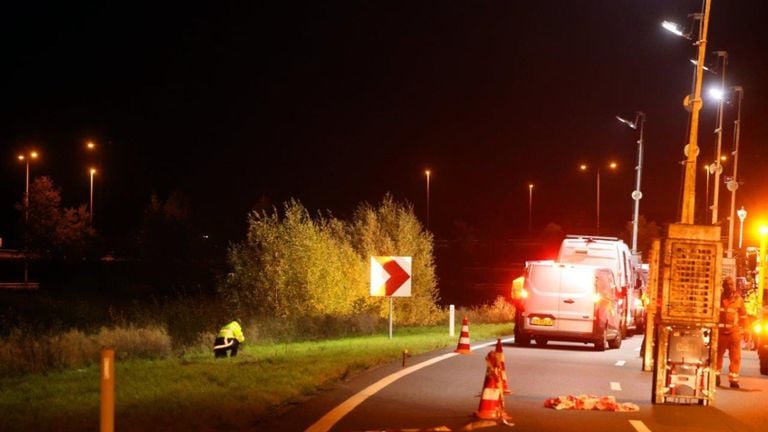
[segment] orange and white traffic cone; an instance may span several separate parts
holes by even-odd
[[[501,379],[503,386],[503,392],[506,394],[511,394],[511,390],[509,389],[508,382],[505,365],[505,360],[503,352],[501,340],[497,338],[497,342],[495,351],[500,369],[500,373]]]
[[[470,341],[469,332],[468,322],[468,318],[465,316],[463,320],[460,336],[457,347],[455,351],[457,353],[463,354],[467,354],[471,353]]]
[[[501,379],[499,371],[498,358],[494,351],[490,351],[486,357],[487,367],[484,385],[478,410],[474,413],[475,417],[486,420],[507,420],[511,418],[504,409],[503,393]]]

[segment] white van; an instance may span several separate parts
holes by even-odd
[[[645,321],[645,312],[640,299],[642,295],[642,284],[638,282],[640,278],[639,266],[627,245],[621,240],[615,237],[604,237],[580,235],[568,235],[562,242],[558,258],[559,263],[591,265],[610,268],[613,273],[617,286],[618,294],[622,308],[622,336],[628,336],[632,332],[637,332],[641,331]]]
[[[544,345],[551,340],[590,343],[594,343],[596,350],[603,351],[608,347],[619,348],[622,342],[621,323],[621,309],[613,273],[610,268],[587,265],[561,264],[551,261],[537,261],[527,263],[524,288],[525,292],[520,313],[516,315],[515,336],[516,345],[528,346],[533,338],[538,345]]]

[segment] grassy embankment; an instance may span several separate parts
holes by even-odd
[[[273,414],[286,404],[302,400],[337,382],[351,377],[373,366],[400,360],[404,349],[415,355],[456,345],[457,337],[448,337],[445,326],[424,328],[397,329],[392,341],[386,335],[357,337],[324,341],[246,345],[236,359],[213,360],[211,352],[188,353],[181,356],[157,360],[118,360],[116,367],[116,429],[120,431],[161,430],[252,430],[260,419]],[[0,379],[0,430],[39,430],[70,431],[97,430],[99,420],[99,372],[97,364],[85,368],[45,374],[33,374]],[[508,324],[478,324],[470,327],[473,341],[511,334],[512,326]]]

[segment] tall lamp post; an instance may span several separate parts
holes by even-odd
[[[731,201],[729,217],[729,235],[727,255],[730,259],[733,254],[733,241],[734,219],[736,196],[736,192],[739,187],[737,175],[738,171],[739,144],[740,136],[740,127],[741,105],[743,97],[743,88],[735,85],[734,90],[738,95],[738,100],[737,119],[734,123],[734,129],[733,162],[733,174],[726,186],[731,193]],[[739,248],[741,248],[741,238],[740,236]]]
[[[600,171],[599,166],[596,171],[596,228],[599,235],[600,228],[600,188],[601,184],[600,179]],[[617,168],[617,163],[614,162],[610,162],[607,167],[613,170]],[[586,172],[588,169],[588,165],[582,163],[579,168],[579,169]]]
[[[704,0],[703,11],[698,17],[701,21],[699,27],[699,37],[695,43],[698,47],[698,52],[696,64],[696,72],[694,82],[694,91],[692,97],[686,97],[684,103],[691,110],[691,118],[688,142],[684,151],[686,158],[682,206],[681,211],[681,223],[688,224],[694,224],[695,196],[696,162],[699,153],[698,140],[699,114],[702,105],[701,96],[701,85],[706,52],[708,24],[711,6],[711,0]],[[665,21],[661,26],[677,34],[682,35],[675,25]]]
[[[93,226],[94,203],[93,195],[94,189],[94,176],[98,171],[93,167],[89,169],[90,177],[90,192],[89,213],[89,217],[90,225]]]
[[[615,117],[620,121],[635,130],[639,129],[638,149],[637,166],[635,167],[636,173],[635,188],[631,195],[634,202],[633,223],[632,246],[632,253],[636,255],[637,251],[638,223],[640,198],[642,198],[641,185],[641,181],[643,158],[643,139],[644,133],[645,113],[641,111],[636,111],[635,121],[631,122],[619,116]]]
[[[532,201],[534,184],[530,183],[531,184],[528,184],[529,195],[528,210],[528,229],[529,233],[532,232]]]
[[[429,231],[430,227],[430,181],[431,171],[429,170],[425,170],[426,180],[426,208],[427,218],[426,216],[427,228]]]
[[[720,175],[722,171],[721,162],[722,136],[724,103],[725,75],[728,56],[726,51],[717,51],[716,53],[721,60],[722,64],[721,77],[721,86],[716,93],[719,93],[718,116],[718,124],[716,129],[717,137],[715,164],[713,196],[712,213],[712,224],[718,224],[719,192]]]
[[[743,205],[737,212],[737,214],[740,220],[739,244],[739,249],[743,248],[742,247],[743,233],[743,225],[744,221],[747,216],[747,212],[744,208]]]
[[[766,270],[768,266],[766,262],[766,249],[768,245],[768,226],[760,226],[759,230],[760,240],[759,258],[760,260],[759,273],[757,298],[758,312],[758,318],[762,318],[762,310],[766,276]]]
[[[38,154],[37,151],[32,150],[18,155],[18,160],[25,163],[25,183],[24,206],[25,227],[24,228],[24,247],[25,251],[24,268],[24,284],[28,284],[28,262],[27,258],[29,221],[29,196],[30,174],[30,162],[38,158]]]

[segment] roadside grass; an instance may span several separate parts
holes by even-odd
[[[161,359],[138,359],[118,360],[116,366],[116,431],[169,430],[255,430],[259,421],[278,413],[282,408],[305,399],[334,384],[352,377],[371,367],[401,360],[403,349],[414,355],[455,346],[459,335],[449,337],[444,326],[396,329],[394,338],[390,340],[387,335],[363,336],[331,340],[265,344],[246,344],[236,358],[214,360],[207,350]],[[0,379],[0,430],[25,430],[70,431],[95,430],[99,423],[99,370],[97,364],[83,368],[45,374],[32,374]],[[512,333],[512,324],[473,324],[471,328],[472,341],[485,340]]]

